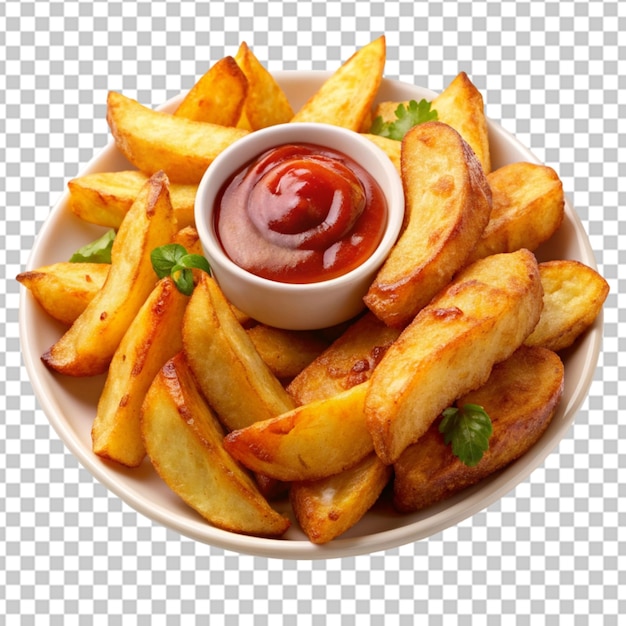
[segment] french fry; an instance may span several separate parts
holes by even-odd
[[[555,260],[539,264],[539,270],[544,292],[544,306],[538,324],[524,343],[530,346],[541,346],[557,351],[570,347],[581,334],[592,324],[599,314],[609,292],[609,286],[606,280],[593,269],[576,260]]]
[[[523,248],[533,251],[550,238],[559,228],[564,216],[564,196],[562,183],[554,170],[547,166],[526,162],[516,162],[499,168],[491,173],[487,178],[492,194],[492,210],[490,219],[475,247],[468,257],[467,264],[491,254],[510,252]]]
[[[288,122],[293,116],[293,110],[287,98],[282,89],[274,78],[260,62],[246,43],[242,42],[239,47],[235,59],[246,78],[249,86],[241,117],[237,125],[242,128],[249,130],[257,130],[274,125]]]
[[[154,377],[165,363],[182,349],[182,319],[188,298],[179,291],[171,278],[167,277],[159,281],[131,323],[112,359],[104,387],[99,399],[91,433],[94,453],[129,467],[139,466],[145,455],[145,449],[141,434],[140,415],[142,402]]]
[[[222,151],[238,139],[246,135],[247,130],[194,121],[145,107],[138,102],[117,92],[110,92],[107,99],[107,121],[118,148],[133,165],[146,174],[150,175],[159,170],[164,170],[172,183],[198,184],[207,168]]]
[[[213,278],[202,272],[187,307],[183,323],[183,344],[186,357],[201,390],[228,430],[234,430],[281,414],[293,408],[294,402],[257,352],[252,341],[238,321],[232,309]]]
[[[442,288],[463,265],[487,224],[491,210],[490,192],[482,168],[468,145],[454,129],[440,122],[428,122],[414,127],[407,132],[402,143],[402,178],[405,190],[406,213],[404,229],[368,291],[364,300],[369,309],[388,325],[402,327],[409,323],[418,311]]]
[[[289,520],[274,510],[261,495],[252,479],[225,451],[222,445],[224,430],[196,387],[194,378],[185,361],[183,353],[179,353],[160,370],[150,387],[142,407],[141,427],[147,452],[156,471],[168,486],[189,505],[216,527],[237,533],[274,537],[282,536],[290,525]]]
[[[495,366],[485,385],[461,398],[455,403],[460,407],[467,403],[481,405],[491,418],[493,429],[488,448],[477,465],[469,467],[453,455],[451,446],[445,444],[437,420],[417,442],[407,448],[394,465],[394,505],[401,512],[417,511],[442,500],[475,483],[517,459],[537,441],[550,423],[563,392],[564,370],[562,362],[554,352],[542,348],[521,346],[511,357]]]
[[[363,404],[368,383],[366,382],[331,398],[301,406],[279,416],[230,433],[225,438],[224,445],[229,453],[251,470],[276,479],[288,482],[315,480],[336,474],[352,466],[369,454],[373,449],[372,439],[365,424]]]
[[[245,103],[248,90],[248,81],[233,57],[226,56],[215,63],[193,86],[185,96],[173,115],[196,121],[231,127],[236,126],[240,118]]]
[[[311,542],[318,544],[328,543],[355,525],[374,504],[389,481],[392,474],[392,467],[384,464],[375,453],[371,453],[355,466],[339,474],[317,481],[292,483],[290,490],[290,500],[296,518],[304,532]]]
[[[117,172],[101,172],[83,175],[68,181],[70,209],[82,220],[106,227],[118,229],[124,217],[132,205],[139,192],[148,179],[147,175],[136,170],[128,170]],[[197,185],[170,184],[170,198],[179,229],[194,224],[194,207]]]
[[[153,249],[170,241],[176,229],[167,186],[167,177],[162,171],[149,178],[123,222],[114,241],[111,253],[112,263],[106,280],[103,286],[68,330],[41,358],[46,366],[55,371],[72,376],[90,376],[105,372],[123,336],[157,281],[157,277],[151,265],[150,254]]]
[[[48,315],[68,326],[72,324],[84,310],[104,284],[110,268],[108,264],[59,262],[21,273],[15,279],[28,289],[39,304]]]
[[[381,83],[386,57],[386,46],[385,37],[381,36],[358,50],[334,72],[331,76],[292,118],[292,122],[315,122],[326,123],[344,127],[359,132],[371,113],[372,105]]]
[[[477,262],[462,272],[420,312],[387,351],[370,378],[365,404],[367,424],[373,438],[376,452],[385,463],[394,463],[408,446],[416,441],[426,432],[436,417],[458,397],[485,383],[494,364],[506,359],[520,346],[536,325],[542,309],[542,287],[536,260],[532,252],[521,250],[514,253],[494,255]]]

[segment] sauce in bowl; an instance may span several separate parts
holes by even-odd
[[[343,275],[362,264],[376,249],[383,238],[387,221],[387,206],[384,193],[372,176],[352,158],[336,150],[310,143],[283,144],[268,150],[249,162],[228,179],[216,197],[214,209],[214,227],[224,252],[238,266],[260,277],[285,283],[308,283],[324,281]]]

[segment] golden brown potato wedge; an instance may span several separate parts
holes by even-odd
[[[272,537],[281,536],[289,527],[290,521],[274,510],[261,495],[252,479],[225,451],[222,445],[223,431],[219,422],[196,387],[194,379],[185,361],[183,353],[179,353],[162,368],[155,378],[146,396],[142,409],[141,427],[147,452],[156,471],[168,486],[189,505],[216,527],[238,533]]]
[[[177,243],[183,246],[189,254],[195,254],[202,255],[204,254],[201,242],[200,241],[198,233],[194,226],[187,226],[177,231],[172,240],[173,243]]]
[[[259,354],[277,378],[281,380],[289,380],[295,377],[328,347],[328,343],[321,338],[319,334],[312,331],[295,331],[276,328],[262,324],[258,324],[250,328],[247,332]]]
[[[254,471],[282,481],[292,481],[317,480],[340,472],[352,466],[373,451],[372,439],[365,425],[363,406],[367,383],[364,383],[331,398],[301,406],[278,417],[253,424],[246,428],[230,432],[224,440],[225,449],[245,466]]]
[[[147,174],[134,170],[127,170],[118,172],[103,172],[84,175],[73,179],[68,182],[69,194],[69,206],[78,217],[85,221],[107,227],[118,229],[122,221],[148,178]],[[179,228],[194,224],[194,207],[197,185],[170,184],[170,196],[173,209]]]
[[[159,170],[164,170],[173,183],[198,184],[204,173],[213,160],[227,147],[246,134],[246,130],[190,120],[146,107],[134,100],[116,92],[110,92],[107,101],[107,121],[118,148],[133,165],[146,174],[150,175]]]
[[[398,171],[401,174],[401,142],[385,137],[369,133],[365,133],[362,135],[378,146],[390,159]]]
[[[143,400],[154,377],[164,364],[182,349],[182,320],[188,298],[177,289],[172,279],[168,277],[159,281],[135,317],[124,336],[110,363],[105,384],[99,399],[95,419],[91,430],[93,450],[96,454],[130,467],[140,466],[145,454],[145,449],[141,434],[140,415]]]
[[[420,438],[439,414],[461,395],[485,383],[494,364],[507,358],[519,347],[536,325],[542,309],[542,288],[536,260],[532,252],[521,250],[514,253],[491,256],[477,262],[462,272],[423,309],[390,347],[372,374],[365,404],[367,424],[374,440],[376,452],[386,464],[395,462],[406,447]]]
[[[491,161],[487,122],[484,111],[484,104],[482,95],[469,78],[465,72],[460,72],[455,78],[431,103],[432,109],[437,111],[439,121],[448,124],[460,134],[473,150],[482,166],[484,173],[488,174],[491,170]]]
[[[103,286],[68,330],[41,358],[50,369],[72,376],[89,376],[105,372],[113,355],[130,324],[157,282],[157,277],[152,267],[150,255],[153,249],[170,242],[176,228],[169,196],[167,175],[159,171],[145,184],[123,222],[114,241],[111,253],[111,268]]]
[[[551,350],[521,346],[511,357],[495,366],[488,380],[483,387],[459,399],[456,404],[460,407],[467,403],[481,405],[491,417],[493,432],[489,440],[489,447],[477,465],[469,467],[452,454],[451,445],[446,445],[438,427],[438,419],[416,443],[408,447],[394,465],[394,505],[402,512],[416,511],[448,497],[507,465],[527,451],[542,435],[553,416],[563,391],[564,369],[559,357]]]
[[[544,306],[539,322],[524,344],[531,346],[542,346],[555,351],[562,350],[572,345],[577,338],[592,324],[600,312],[609,292],[609,286],[606,280],[592,268],[576,260],[555,260],[539,264],[539,270],[544,292]]]
[[[15,279],[28,289],[45,312],[53,318],[67,325],[71,325],[87,306],[104,284],[110,268],[109,264],[59,262],[19,274]]]
[[[260,62],[246,43],[242,41],[235,57],[235,60],[245,76],[249,86],[242,113],[237,126],[249,130],[257,130],[274,125],[289,122],[293,115],[293,110],[284,92],[275,79]]]
[[[427,302],[451,280],[452,276],[464,265],[469,254],[476,244],[489,219],[491,208],[491,196],[485,175],[473,152],[457,131],[440,122],[428,122],[414,127],[406,134],[402,144],[402,178],[405,190],[405,226],[397,242],[364,298],[366,305],[389,326],[404,327]]]
[[[374,369],[389,347],[399,336],[400,330],[387,326],[370,312],[367,312],[347,328],[345,332],[297,376],[287,385],[287,390],[299,405],[305,404],[318,400],[329,398],[369,379]]]
[[[185,96],[173,115],[197,121],[232,127],[236,126],[242,113],[248,90],[248,81],[233,57],[227,55],[212,65],[206,73],[202,75]]]
[[[359,132],[363,127],[365,121],[369,119],[373,102],[381,83],[386,57],[386,46],[385,37],[381,36],[355,52],[346,62],[342,64],[292,118],[292,122],[321,122],[343,127]]]
[[[384,464],[375,453],[371,454],[351,468],[339,474],[317,481],[292,483],[290,490],[290,499],[295,516],[306,536],[315,544],[327,543],[342,534],[355,525],[374,504],[389,481],[392,474],[392,467]]]
[[[294,402],[262,359],[249,336],[239,323],[232,309],[213,278],[202,272],[187,307],[183,324],[183,342],[185,354],[201,390],[228,430],[234,430],[281,414],[294,407]]]
[[[547,166],[526,162],[517,162],[499,168],[491,173],[487,178],[492,194],[492,211],[490,219],[473,251],[469,255],[467,262],[470,263],[491,254],[514,251],[523,248],[533,251],[550,238],[561,225],[564,214],[564,196],[562,183],[554,170]]]

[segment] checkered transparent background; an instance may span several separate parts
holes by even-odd
[[[1,271],[0,422],[0,624],[359,624],[521,624],[617,625],[626,612],[626,443],[626,429],[618,411],[626,409],[618,384],[625,379],[626,220],[618,214],[625,207],[626,120],[626,4],[615,0],[415,2],[377,1],[163,2],[8,0],[0,6],[0,211]],[[95,481],[64,448],[37,404],[21,360],[18,333],[19,290],[14,277],[25,266],[35,236],[67,183],[108,140],[104,103],[108,89],[119,90],[147,105],[157,105],[186,88],[218,58],[234,52],[243,39],[271,69],[334,69],[358,47],[385,32],[388,46],[387,76],[441,90],[461,70],[467,71],[484,95],[488,113],[557,171],[590,236],[600,270],[612,287],[605,308],[605,344],[589,397],[560,446],[530,478],[488,509],[432,538],[381,553],[326,561],[283,561],[235,554],[193,542],[137,514]]]

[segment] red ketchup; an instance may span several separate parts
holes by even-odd
[[[288,144],[267,151],[247,164],[227,181],[217,197],[214,215],[216,232],[224,250],[231,260],[244,269],[261,277],[286,283],[307,283],[323,281],[345,274],[361,264],[372,254],[382,239],[387,219],[387,207],[383,192],[372,176],[352,159],[340,152],[311,144]]]

